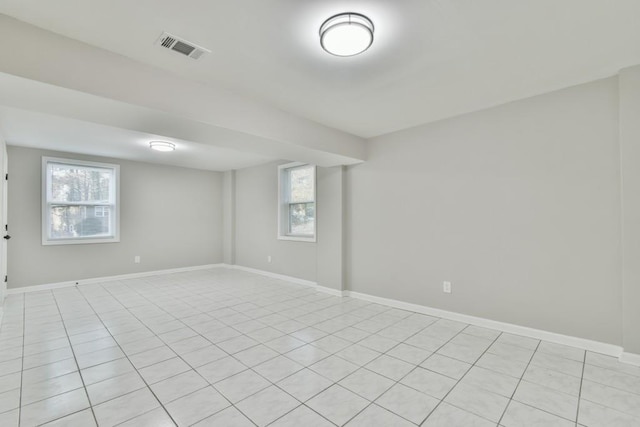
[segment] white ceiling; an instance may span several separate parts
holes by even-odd
[[[200,169],[218,171],[248,167],[264,163],[275,159],[269,157],[171,138],[56,116],[0,106],[0,130],[5,139],[13,145],[108,157],[128,159],[138,161],[179,166]],[[158,139],[173,142],[176,146],[176,151],[167,153],[154,151],[149,148],[149,141]]]
[[[283,117],[251,110],[251,104],[233,105],[242,112],[229,115],[223,124],[232,124],[236,121],[249,124],[240,129],[211,124],[206,117],[221,118],[222,112],[205,103],[198,104],[199,108],[184,108],[166,111],[156,105],[144,106],[145,97],[134,97],[135,103],[126,102],[65,87],[0,72],[0,132],[9,144],[96,155],[106,155],[215,170],[231,170],[280,159],[302,161],[325,167],[361,162],[353,154],[363,158],[359,145],[348,144],[361,142],[364,150],[364,141],[351,141],[340,136],[356,138],[312,123],[308,126],[293,117]],[[141,158],[140,150],[143,136],[145,147],[150,140],[160,139],[178,142],[176,152],[168,156],[149,155]],[[59,72],[69,73],[73,82],[83,87],[95,81],[84,82],[72,72],[82,65],[83,76],[92,75],[92,70],[87,63],[76,61],[71,65],[53,61]],[[193,97],[182,99],[175,93],[167,93],[162,84],[150,85],[147,91],[159,99],[168,99],[169,103],[188,104]],[[14,56],[0,43],[0,67],[25,61],[21,55]],[[129,91],[134,91],[157,74],[140,74],[129,87]],[[46,78],[54,75],[48,68],[53,62],[38,63],[31,58],[28,63],[37,70],[47,70]],[[109,74],[128,76],[136,72],[136,68],[114,69]],[[269,124],[271,128],[283,128],[284,132],[269,134],[269,130],[259,126],[261,122]],[[335,139],[336,144],[320,146],[316,141],[324,138]],[[0,40],[8,26],[0,14]],[[104,72],[105,66],[97,55],[99,64],[93,71]],[[8,33],[23,35],[19,27],[9,28]],[[97,80],[101,88],[109,85],[110,81]],[[234,98],[220,104],[228,107]],[[98,134],[91,136],[89,132],[104,132],[106,136]],[[287,139],[303,142],[299,144],[290,143]],[[205,145],[219,150],[205,150]],[[50,44],[46,52],[55,51]],[[124,83],[115,80],[119,88]]]
[[[640,63],[640,0],[401,0],[183,0],[179,1],[157,0],[1,0],[0,12],[32,24],[170,71],[180,76],[238,92],[331,127],[364,137],[370,137],[423,123],[437,120],[615,74],[621,68]],[[342,11],[356,11],[368,15],[376,25],[375,42],[371,49],[361,56],[349,58],[332,57],[320,50],[317,31],[323,19]],[[213,53],[195,61],[153,46],[162,31],[168,31],[211,49]]]

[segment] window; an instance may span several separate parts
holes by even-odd
[[[110,208],[107,206],[96,206],[94,209],[94,213],[95,217],[108,217],[110,212]]]
[[[316,205],[315,201],[316,195],[316,166],[300,163],[291,163],[278,166],[279,176],[279,216],[278,238],[284,240],[291,240],[316,242]]]
[[[42,245],[119,242],[118,207],[119,165],[54,158],[43,157],[43,176]]]

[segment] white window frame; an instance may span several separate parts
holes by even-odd
[[[284,240],[304,242],[317,242],[317,223],[318,219],[317,198],[317,181],[316,166],[300,162],[294,162],[285,164],[278,165],[278,232],[277,239]],[[290,186],[289,181],[289,170],[297,168],[302,166],[307,167],[312,167],[314,178],[314,199],[313,201],[315,209],[314,227],[312,235],[307,235],[293,234],[289,233],[290,226],[289,221],[289,205],[290,199],[289,190]]]
[[[106,206],[100,205],[102,206],[94,206],[94,215],[96,218],[101,217],[99,218],[109,217],[109,215],[110,209],[104,209],[109,207],[110,206]]]
[[[42,216],[41,220],[42,224],[42,245],[94,244],[99,243],[115,243],[120,241],[120,166],[116,164],[104,163],[42,156]],[[112,221],[112,225],[114,232],[112,236],[94,237],[57,238],[53,239],[49,237],[50,223],[50,198],[47,171],[47,167],[49,163],[55,163],[83,167],[95,167],[113,170],[114,179],[111,184],[112,186],[110,194],[114,195],[112,202],[108,204],[110,211],[109,219]],[[78,203],[69,203],[69,205],[78,205]]]

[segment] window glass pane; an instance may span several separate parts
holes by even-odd
[[[50,209],[49,236],[53,239],[75,238],[88,237],[100,237],[112,235],[111,230],[111,224],[109,216],[110,207],[98,206],[75,206],[71,205],[59,206],[53,205]],[[108,212],[102,216],[95,214],[98,213]]]
[[[307,202],[314,201],[314,178],[313,167],[303,167],[291,169],[289,173],[290,185],[290,202],[292,203]]]
[[[289,216],[290,234],[297,235],[314,235],[315,209],[315,203],[297,203],[289,205]]]
[[[95,206],[94,211],[95,217],[108,217],[110,214],[110,207],[108,206]]]
[[[49,163],[50,191],[51,201],[56,202],[69,202],[110,203],[112,202],[112,196],[111,192],[113,176],[113,170],[104,168],[77,166],[53,163]]]

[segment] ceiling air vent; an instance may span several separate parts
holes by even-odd
[[[211,51],[207,49],[185,40],[165,32],[159,38],[156,43],[163,47],[179,53],[194,59],[199,59],[204,53],[211,53]]]

